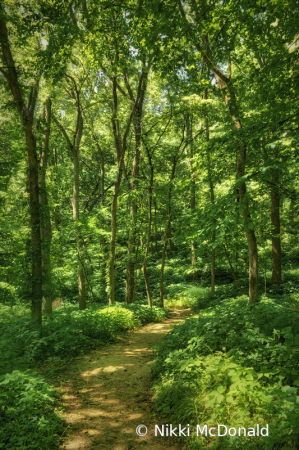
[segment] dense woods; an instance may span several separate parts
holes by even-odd
[[[292,0],[282,1],[138,0],[112,1],[0,0],[0,274],[1,344],[3,351],[0,362],[0,449],[56,449],[65,425],[53,410],[57,393],[42,376],[55,375],[69,359],[113,340],[122,332],[166,317],[168,307],[192,307],[196,315],[172,330],[162,343],[153,371],[156,408],[174,423],[219,423],[250,427],[257,423],[272,423],[270,439],[228,438],[224,440],[195,438],[188,441],[189,448],[283,448],[297,448],[299,408],[297,395],[299,336],[297,293],[299,289],[298,205],[299,81],[298,3]],[[42,415],[47,424],[46,439],[41,422],[31,425],[24,418]],[[30,392],[33,400],[18,401]],[[28,446],[28,433],[35,433]]]

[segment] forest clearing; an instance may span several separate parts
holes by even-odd
[[[297,0],[122,0],[0,0],[0,450],[108,449],[121,450],[143,448],[183,450],[297,449],[299,445],[299,286],[298,200],[299,108],[299,6]]]

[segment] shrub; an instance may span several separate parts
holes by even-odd
[[[27,450],[31,449],[42,450],[48,450],[51,448],[58,448],[59,441],[59,437],[65,427],[64,421],[55,414],[54,409],[57,398],[56,390],[49,386],[44,379],[36,374],[27,372],[13,371],[12,373],[0,376],[0,449],[11,450]]]
[[[246,297],[222,301],[218,305],[201,311],[199,316],[187,319],[184,323],[176,326],[164,339],[159,349],[152,373],[155,378],[154,389],[157,409],[170,416],[172,423],[208,424],[209,427],[218,424],[236,427],[254,427],[258,424],[269,424],[270,432],[268,438],[221,438],[221,447],[218,439],[204,437],[194,438],[191,448],[223,448],[229,449],[248,448],[257,448],[270,449],[277,443],[296,441],[299,437],[299,431],[297,425],[299,418],[299,395],[297,397],[299,365],[299,343],[298,320],[285,300],[280,305],[277,301],[266,298],[252,308]]]

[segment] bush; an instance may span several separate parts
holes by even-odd
[[[299,382],[299,345],[298,320],[284,298],[281,305],[273,299],[265,298],[253,307],[249,305],[246,296],[222,301],[217,305],[201,311],[199,316],[187,319],[184,323],[175,327],[164,339],[159,349],[152,373],[156,379],[154,385],[156,408],[169,416],[169,420],[173,423],[207,424],[211,426],[218,424],[225,424],[229,427],[253,427],[269,423],[270,432],[268,438],[221,437],[221,448],[231,449],[246,448],[258,448],[269,449],[278,443],[296,441],[299,437],[298,423],[299,419],[299,397],[297,393]],[[218,438],[200,437],[194,439],[191,448],[220,448]]]
[[[12,373],[0,376],[0,449],[11,450],[27,450],[31,449],[42,450],[48,450],[51,448],[58,448],[59,438],[65,427],[65,422],[55,414],[54,409],[57,398],[56,390],[49,386],[41,376],[27,372],[13,371]]]

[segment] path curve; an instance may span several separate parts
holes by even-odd
[[[160,343],[163,336],[176,324],[183,322],[187,316],[192,314],[189,309],[172,309],[169,319],[159,323],[151,323],[133,332],[129,332],[116,343],[107,345],[82,357],[76,358],[74,364],[69,366],[64,378],[68,378],[66,385],[59,390],[63,392],[63,402],[65,409],[63,416],[69,425],[67,431],[70,435],[59,448],[67,450],[135,450],[143,448],[159,450],[176,450],[184,448],[175,438],[154,436],[155,424],[160,425],[164,422],[156,412],[153,405],[150,390],[151,381],[150,372],[154,357],[148,346]],[[136,427],[141,424],[147,425],[148,434],[142,438],[136,435]]]

